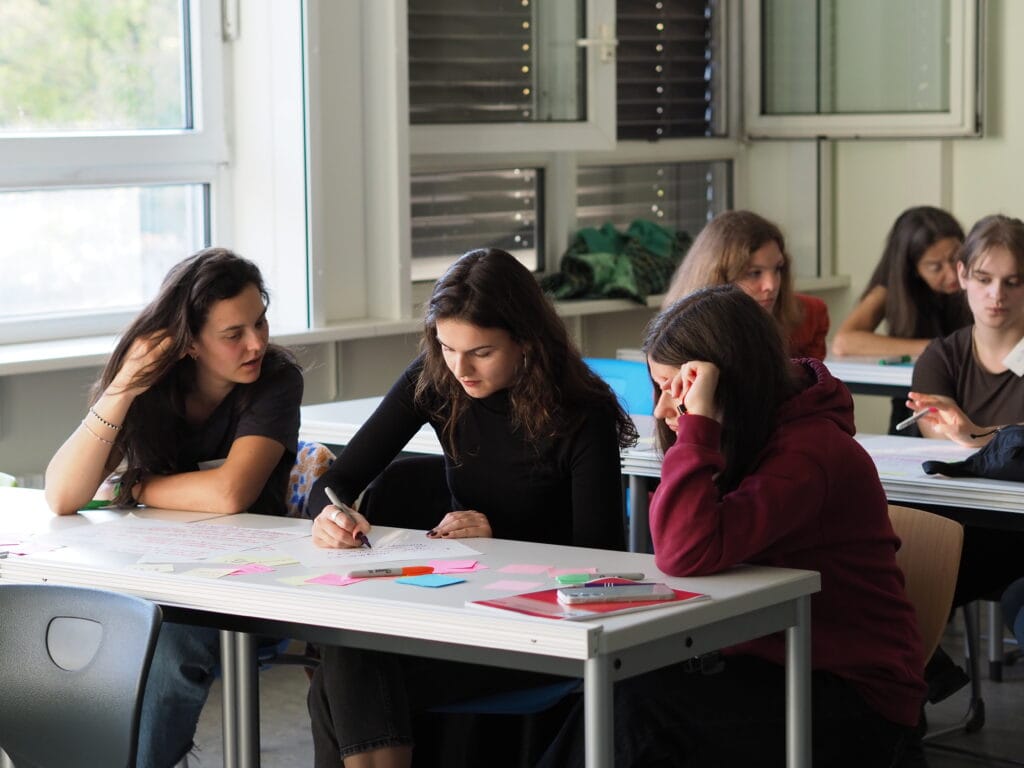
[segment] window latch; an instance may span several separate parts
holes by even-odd
[[[598,28],[599,37],[593,38],[581,38],[576,40],[577,47],[584,48],[588,48],[593,47],[598,49],[599,59],[601,63],[612,63],[615,59],[615,49],[620,42],[613,36],[611,24],[605,23],[601,23]]]

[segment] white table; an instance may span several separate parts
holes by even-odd
[[[820,589],[820,576],[815,572],[748,566],[704,578],[674,579],[659,574],[650,555],[484,539],[467,540],[490,569],[466,574],[466,583],[439,590],[396,585],[391,579],[374,579],[342,588],[309,585],[297,588],[279,583],[280,572],[209,580],[173,573],[124,570],[132,557],[103,549],[78,547],[0,561],[0,579],[15,582],[48,582],[104,588],[141,596],[187,613],[195,622],[239,631],[232,668],[237,680],[223,680],[239,726],[238,754],[231,765],[258,766],[258,725],[252,726],[255,710],[255,666],[247,656],[252,640],[243,632],[300,637],[308,640],[583,677],[587,766],[602,768],[613,765],[612,695],[614,682],[754,637],[785,630],[787,646],[787,750],[789,766],[810,766],[810,595]],[[642,572],[679,588],[708,593],[710,600],[582,622],[561,622],[465,607],[466,601],[497,595],[485,585],[508,576],[497,571],[510,562]],[[242,515],[218,519],[223,526],[311,525],[309,521]],[[325,569],[293,565],[286,574],[319,573]],[[0,518],[6,515],[8,505],[0,494]]]
[[[843,356],[841,357],[826,357],[824,363],[833,376],[843,382],[853,394],[880,395],[891,397],[905,397],[911,385],[913,369],[913,364],[909,363],[882,365],[879,356]]]
[[[381,396],[332,402],[301,407],[300,439],[334,445],[346,445],[383,400]],[[435,455],[443,455],[443,451],[432,426],[424,425],[410,440],[404,449],[408,452]]]

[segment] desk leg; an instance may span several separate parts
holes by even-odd
[[[584,672],[584,695],[585,759],[587,768],[611,768],[614,764],[613,710],[613,683],[610,676],[610,662],[607,657],[600,656],[586,659]]]
[[[628,481],[629,490],[630,510],[629,540],[628,545],[631,552],[650,553],[649,514],[649,485],[646,478],[630,474]]]
[[[236,679],[237,691],[237,738],[239,762],[240,768],[260,768],[259,697],[258,669],[256,655],[256,639],[252,634],[235,633],[237,673]]]
[[[238,664],[235,639],[235,633],[227,630],[220,630],[222,686],[222,718],[223,762],[224,768],[239,768],[239,763],[237,730],[238,704],[238,687],[237,680]]]
[[[810,660],[811,655],[810,640],[810,596],[803,596],[796,600],[797,623],[786,629],[786,714],[787,768],[811,768],[811,719]]]

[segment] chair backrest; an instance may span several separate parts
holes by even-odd
[[[100,590],[44,584],[0,584],[0,747],[16,765],[43,768],[115,768],[135,766],[139,723],[143,692],[161,621],[160,607],[141,598]]]
[[[316,481],[336,459],[332,451],[321,443],[299,440],[295,463],[289,476],[286,506],[288,517],[306,517],[309,492]]]
[[[605,381],[618,397],[627,413],[635,415],[653,415],[654,401],[654,388],[646,364],[638,361],[602,358],[583,358],[587,365]]]
[[[948,621],[958,574],[963,538],[963,526],[957,522],[926,511],[893,505],[889,505],[889,514],[894,530],[903,542],[895,558],[904,575],[906,595],[915,609],[924,646],[925,659],[929,659],[938,645]]]

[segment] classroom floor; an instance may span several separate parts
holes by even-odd
[[[973,734],[956,733],[942,738],[942,743],[987,754],[991,759],[970,757],[926,747],[926,754],[930,768],[983,768],[987,766],[1024,765],[1024,660],[1004,669],[1004,683],[994,683],[985,679],[983,693],[986,706],[986,719],[983,729]],[[261,768],[301,768],[313,766],[313,754],[305,696],[308,685],[304,672],[300,668],[281,666],[264,671],[260,676],[261,696]],[[220,682],[214,686],[197,733],[198,752],[189,757],[188,768],[215,768],[222,765]],[[968,697],[966,688],[938,705],[929,705],[927,712],[930,727],[937,729],[957,723],[966,711]],[[958,638],[952,635],[942,644],[956,659],[961,652]],[[1007,758],[1015,762],[1007,763],[994,758]]]

